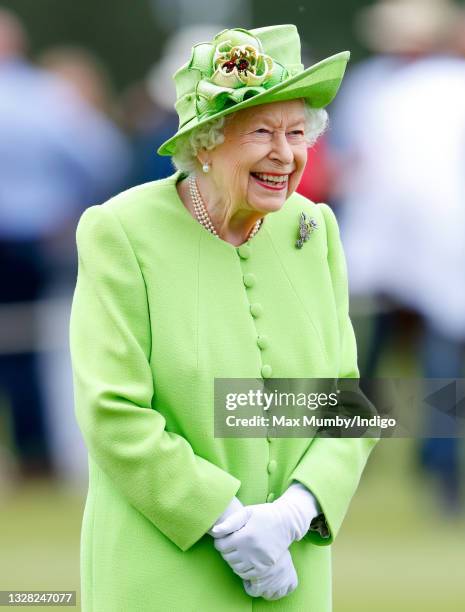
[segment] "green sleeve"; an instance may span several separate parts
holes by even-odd
[[[377,442],[378,438],[332,438],[316,437],[290,476],[289,483],[293,480],[299,481],[307,487],[317,499],[324,514],[330,535],[325,539],[316,531],[309,531],[305,536],[316,544],[327,545],[332,543],[340,528],[361,477],[364,468],[371,451]],[[338,318],[340,346],[339,378],[358,378],[357,351],[354,332],[349,316],[349,302],[346,264],[335,215],[329,206],[323,203],[320,207],[325,220],[328,250],[327,258],[331,275]]]
[[[91,458],[103,470],[129,502],[182,550],[186,551],[204,535],[226,508],[240,486],[240,481],[210,462],[195,454],[189,442],[183,437],[165,429],[165,419],[156,409],[154,402],[154,381],[150,365],[151,333],[147,294],[142,273],[127,236],[115,212],[105,205],[88,208],[80,219],[76,234],[79,264],[70,322],[70,343],[73,371],[76,417]]]

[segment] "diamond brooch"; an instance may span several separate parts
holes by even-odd
[[[313,217],[309,219],[303,211],[300,216],[299,223],[299,237],[296,242],[296,247],[300,249],[303,245],[309,238],[311,234],[314,230],[318,228],[318,223]]]

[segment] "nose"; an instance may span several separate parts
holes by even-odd
[[[272,146],[270,154],[270,159],[277,161],[283,166],[287,165],[288,166],[293,162],[294,158],[293,151],[288,141],[286,133],[284,132],[275,131],[273,135]]]

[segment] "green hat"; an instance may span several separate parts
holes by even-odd
[[[202,124],[242,109],[261,104],[304,98],[315,108],[322,108],[332,101],[340,86],[350,54],[348,50],[331,56],[305,69],[301,61],[300,39],[295,25],[279,25],[250,30],[238,29],[224,30],[215,36],[211,43],[200,43],[193,46],[191,59],[174,74],[177,97],[175,107],[179,117],[179,127],[176,134],[160,146],[157,152],[161,155],[173,155],[177,138]]]

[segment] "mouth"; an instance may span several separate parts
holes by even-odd
[[[262,173],[254,172],[250,172],[251,175],[255,182],[264,188],[275,191],[282,191],[287,189],[289,180],[290,174]]]

